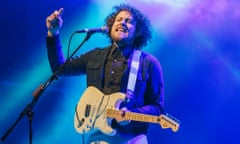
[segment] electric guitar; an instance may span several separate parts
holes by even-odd
[[[120,104],[125,100],[125,94],[119,92],[111,94],[112,95],[105,95],[95,87],[88,87],[83,94],[80,99],[76,107],[75,111],[74,126],[77,132],[81,134],[90,133],[94,131],[99,130],[105,134],[108,135],[112,136],[116,134],[116,130],[114,130],[111,126],[111,122],[113,118],[119,118],[123,120],[127,120],[138,121],[143,122],[156,123],[160,124],[163,129],[167,128],[171,128],[173,132],[177,132],[179,128],[180,125],[178,120],[173,117],[169,115],[161,114],[160,116],[156,116],[137,113],[131,112],[126,112],[122,117],[122,113],[119,109]]]

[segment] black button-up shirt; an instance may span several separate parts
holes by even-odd
[[[124,72],[128,64],[127,60],[129,56],[129,52],[125,53],[127,52],[123,53],[123,52],[120,48],[115,45],[113,45],[111,50],[107,58],[105,66],[104,75],[104,87],[103,92],[106,94],[110,94],[115,92],[119,92],[121,88],[121,79]]]

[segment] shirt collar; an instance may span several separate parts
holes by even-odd
[[[135,48],[131,45],[127,45],[119,47],[116,42],[113,42],[113,44],[111,50],[111,54],[114,53],[114,52],[120,50],[118,51],[122,51],[121,52],[125,58],[129,58],[129,57]]]

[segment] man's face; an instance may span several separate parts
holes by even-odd
[[[132,14],[127,11],[120,11],[116,17],[111,30],[111,37],[114,42],[118,42],[116,43],[120,46],[128,44],[132,42],[134,38],[136,26],[136,22],[133,18]]]

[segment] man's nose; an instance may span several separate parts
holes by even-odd
[[[121,23],[122,26],[126,26],[127,21],[126,20],[122,20]]]

